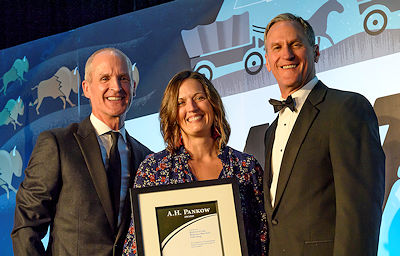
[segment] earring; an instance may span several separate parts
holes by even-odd
[[[179,141],[179,147],[182,146],[183,146],[183,140],[182,135],[180,129],[179,131],[179,138],[180,136]]]
[[[217,128],[216,129],[216,125],[213,125],[214,128],[212,132],[212,138],[215,140],[219,138],[220,136],[221,138],[221,135]]]

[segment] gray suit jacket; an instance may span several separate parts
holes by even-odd
[[[263,124],[251,127],[248,134],[244,150],[244,152],[251,154],[255,157],[263,168],[265,168],[265,142],[264,144],[265,139],[266,131],[269,126],[267,122],[266,124]]]
[[[12,233],[13,247],[15,255],[98,255],[117,255],[121,255],[123,244],[129,223],[131,214],[127,195],[120,226],[116,229],[114,214],[107,182],[107,177],[95,131],[89,119],[87,118],[79,124],[75,123],[67,127],[43,132],[39,135],[25,174],[25,178],[17,192],[14,226]],[[133,138],[128,136],[131,151],[130,174],[132,184],[137,168],[146,155],[152,152]],[[50,235],[49,244],[46,251],[40,241],[46,233],[50,225]]]
[[[272,208],[269,193],[265,192],[266,211],[268,216],[269,238],[269,256],[288,255],[292,256],[309,255],[361,256],[376,255],[379,234],[384,192],[385,158],[380,142],[376,116],[368,100],[359,94],[330,89],[321,82],[318,82],[303,105],[287,143],[282,161],[276,194],[275,206]],[[269,191],[271,168],[271,151],[277,124],[277,118],[267,130],[265,138],[265,161],[264,191]]]

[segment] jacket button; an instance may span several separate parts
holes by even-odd
[[[273,225],[277,225],[278,224],[278,220],[277,219],[273,219],[272,222]]]

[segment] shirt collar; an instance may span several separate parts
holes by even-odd
[[[97,135],[100,136],[105,134],[113,130],[109,127],[103,122],[99,119],[92,113],[91,112],[90,119],[90,120],[95,130]],[[124,124],[118,131],[121,135],[125,142],[126,142],[126,134]]]
[[[297,112],[301,110],[302,106],[307,98],[309,94],[314,87],[318,82],[318,78],[316,76],[312,79],[305,85],[298,90],[291,94],[290,94],[292,97],[295,103],[296,111]],[[283,100],[283,98],[280,99]]]

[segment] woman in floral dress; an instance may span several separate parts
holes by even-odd
[[[184,71],[175,75],[170,81],[164,93],[160,109],[160,123],[162,135],[167,146],[165,150],[149,155],[141,164],[137,172],[134,187],[137,188],[181,183],[204,180],[221,179],[235,177],[238,182],[248,250],[250,255],[266,255],[266,240],[267,236],[266,217],[263,200],[262,179],[263,171],[256,159],[251,155],[237,151],[227,145],[230,133],[230,128],[225,116],[225,112],[220,96],[209,80],[199,73],[191,71]],[[124,246],[123,255],[136,256],[136,246],[133,219]]]

